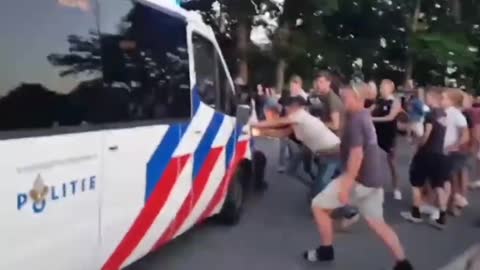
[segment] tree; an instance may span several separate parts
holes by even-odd
[[[91,31],[88,37],[84,38],[77,35],[70,35],[66,38],[69,44],[69,53],[65,54],[53,53],[47,56],[47,59],[53,66],[65,68],[58,74],[61,76],[76,75],[80,73],[94,74],[101,71],[101,63],[100,46],[99,35],[96,31]]]

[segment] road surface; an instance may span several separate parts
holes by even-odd
[[[392,259],[379,240],[371,233],[363,222],[354,226],[350,232],[336,234],[336,261],[332,263],[324,263],[310,264],[303,261],[300,254],[307,248],[316,247],[320,242],[307,204],[305,187],[284,175],[277,174],[275,166],[276,142],[269,140],[263,140],[257,144],[270,157],[267,169],[267,178],[271,188],[261,196],[256,196],[249,204],[240,224],[234,228],[211,225],[204,225],[189,232],[165,247],[131,266],[128,270],[197,270],[305,270],[311,269],[342,270],[367,269],[371,270],[391,269]],[[475,218],[480,217],[480,193],[471,193],[471,207],[467,209],[462,217],[449,220],[448,228],[443,233],[425,225],[416,225],[407,223],[400,218],[399,212],[407,208],[410,196],[408,190],[407,171],[411,148],[406,143],[402,143],[399,148],[398,163],[401,167],[400,171],[404,185],[404,201],[396,202],[391,199],[391,193],[387,193],[386,210],[386,218],[395,228],[406,248],[408,254],[416,269],[425,270],[436,270],[474,244],[480,242],[480,228],[476,228],[471,224]]]

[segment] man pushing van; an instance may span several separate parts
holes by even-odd
[[[306,109],[306,100],[300,97],[291,97],[285,101],[286,112],[286,116],[263,121],[253,125],[252,128],[256,128],[260,136],[283,137],[288,137],[293,138],[321,159],[320,171],[314,179],[312,198],[326,186],[332,179],[335,173],[341,166],[339,159],[339,150],[340,140],[338,136],[332,131],[318,118],[310,114]],[[357,220],[356,210],[349,207],[339,209],[336,213],[343,217],[341,228],[346,228]]]

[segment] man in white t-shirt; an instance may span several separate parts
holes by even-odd
[[[312,152],[315,153],[334,153],[338,151],[340,140],[319,118],[313,116],[305,110],[305,100],[301,97],[290,97],[286,103],[287,116],[278,118],[269,121],[265,121],[252,125],[252,127],[260,130],[260,134],[269,136],[284,137],[292,135]]]
[[[442,106],[444,109],[446,114],[445,121],[446,130],[444,142],[444,152],[449,155],[450,170],[452,177],[452,195],[455,201],[462,199],[461,192],[461,180],[457,175],[464,167],[468,160],[468,156],[465,152],[464,147],[469,143],[469,132],[467,119],[460,109],[463,103],[463,92],[458,89],[447,89],[442,94]],[[450,205],[450,210],[456,215],[458,214],[458,210],[454,204]]]

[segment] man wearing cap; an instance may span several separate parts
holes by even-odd
[[[320,153],[324,156],[334,157],[337,155],[340,142],[336,134],[329,129],[320,119],[307,112],[305,108],[306,102],[303,97],[298,96],[296,97],[291,97],[285,100],[286,117],[278,117],[271,119],[252,125],[252,127],[259,130],[260,135],[278,137],[292,137],[313,153]],[[315,179],[314,185],[327,180],[323,179],[330,177],[330,175],[322,174],[319,179]],[[334,168],[338,165],[331,162],[331,167]],[[334,173],[334,169],[332,169],[332,174]]]

